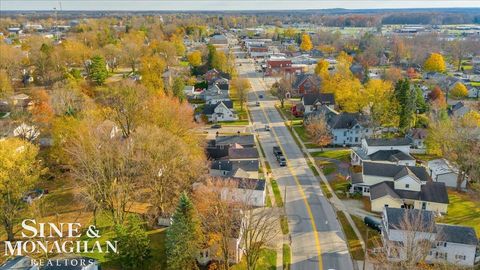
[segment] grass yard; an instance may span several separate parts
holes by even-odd
[[[335,164],[331,162],[324,160],[316,160],[316,162],[317,166],[321,168],[324,174],[325,175],[329,175],[335,172],[336,172],[337,169]]]
[[[238,120],[236,121],[219,121],[218,123],[222,125],[223,126],[245,126],[249,125],[249,121],[247,120]]]
[[[256,269],[261,270],[275,270],[276,268],[276,264],[277,254],[275,250],[269,249],[263,249],[260,254],[260,256],[257,262]],[[241,262],[238,264],[232,266],[231,269],[234,270],[245,270],[247,269],[245,256],[243,257]]]
[[[289,244],[283,244],[283,249],[282,247],[283,253],[283,269],[286,270],[290,270],[291,266],[291,248]]]
[[[310,159],[306,159],[307,163],[307,164],[312,171],[314,175],[314,176],[318,176],[320,175],[319,173],[312,162],[311,163]]]
[[[311,152],[310,154],[314,157],[319,157],[333,159],[339,160],[345,162],[350,162],[350,154],[351,150],[349,149],[342,149],[338,150],[329,150],[321,152]]]
[[[347,197],[348,188],[350,183],[346,179],[346,178],[340,175],[336,175],[338,176],[331,182],[330,181],[330,185],[334,191],[337,196],[341,199],[343,199]]]
[[[471,82],[471,85],[475,87],[480,87],[480,82]]]
[[[363,221],[360,217],[355,216],[351,215],[352,219],[359,230],[361,234],[363,239],[367,244],[367,249],[378,247],[381,245],[381,237],[380,233],[368,227]],[[368,230],[368,242],[366,241],[367,235],[367,228]]]
[[[303,142],[306,143],[310,141],[310,139],[306,131],[304,126],[302,125],[293,125],[293,128]]]
[[[285,215],[281,215],[280,218],[280,223],[282,234],[287,235],[289,233],[288,220],[286,216]]]
[[[324,195],[325,196],[327,197],[325,198],[331,198],[332,196],[331,192],[328,189],[326,184],[322,181],[320,182],[320,186]]]
[[[276,181],[272,179],[271,182],[272,189],[274,194],[275,202],[276,206],[279,207],[283,207],[283,201],[281,193],[278,185]]]
[[[456,192],[458,191],[448,190],[449,198],[448,214],[438,220],[440,222],[458,225],[470,226],[475,228],[478,237],[480,237],[480,201],[470,198],[468,194],[462,193]]]
[[[360,241],[354,231],[347,219],[345,215],[342,211],[337,211],[337,216],[342,226],[344,232],[346,236],[348,245],[349,251],[352,256],[353,260],[364,260],[364,251],[361,245]]]

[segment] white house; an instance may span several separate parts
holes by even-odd
[[[303,95],[302,100],[302,104],[304,108],[304,114],[309,113],[315,110],[323,105],[327,106],[333,110],[335,105],[335,102],[334,95],[332,94],[310,93],[307,93]]]
[[[360,165],[366,161],[373,162],[394,164],[411,166],[415,166],[415,159],[410,154],[410,142],[407,138],[384,139],[364,139],[362,141],[361,147],[352,147],[351,160],[352,165]]]
[[[446,187],[457,187],[457,181],[459,172],[458,168],[455,167],[446,160],[447,159],[437,159],[429,161],[427,165],[429,170],[429,172],[433,181],[445,183]],[[463,181],[461,188],[464,189],[466,188],[466,182],[468,181]]]
[[[432,182],[425,168],[419,167],[370,162],[362,162],[362,173],[353,175],[351,181],[352,183],[351,192],[357,192],[365,196],[369,196],[371,203],[371,211],[376,212],[381,212],[384,207],[421,209],[443,213],[447,212],[449,200],[445,184],[438,182]]]
[[[479,98],[480,96],[480,89],[479,87],[475,87],[470,85],[466,85],[468,91],[468,95],[466,95],[470,98]]]
[[[325,117],[329,128],[332,134],[332,145],[350,146],[355,145],[360,145],[363,138],[368,138],[373,135],[373,129],[370,128],[368,118],[364,115],[356,113],[339,113],[332,109],[324,105],[312,112],[304,115],[304,123],[308,124],[309,120],[319,117]]]
[[[228,121],[233,121],[238,120],[238,116],[233,109],[233,103],[230,101],[220,101],[215,104],[206,104],[204,108],[203,113],[207,118],[209,122]]]
[[[410,131],[406,136],[406,138],[410,140],[411,146],[412,148],[417,149],[425,150],[426,149],[425,140],[427,136],[427,130],[423,128],[414,128],[410,130]]]
[[[411,245],[425,241],[429,242],[431,248],[425,255],[425,261],[428,263],[438,263],[447,262],[455,265],[468,266],[472,266],[480,260],[480,256],[477,252],[478,239],[474,228],[462,226],[442,224],[435,223],[435,214],[430,211],[426,211],[411,209],[399,209],[387,207],[383,210],[382,217],[382,230],[381,234],[383,245],[387,254],[388,261],[401,261],[406,259],[406,252],[405,248],[412,248]],[[405,226],[406,223],[419,225]]]

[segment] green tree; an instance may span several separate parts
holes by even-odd
[[[32,190],[39,179],[42,169],[37,157],[39,149],[34,145],[22,140],[15,138],[9,138],[4,140],[0,140],[0,220],[7,234],[7,239],[10,241],[14,240],[14,227],[16,222],[21,219],[21,215],[22,211],[27,204],[23,199],[26,193]]]
[[[117,225],[115,228],[115,235],[114,241],[118,241],[118,253],[111,253],[112,259],[122,266],[122,269],[144,269],[145,263],[150,256],[150,246],[149,248],[150,241],[146,232],[142,225],[142,221],[136,216],[133,215],[128,217],[127,225]]]
[[[179,98],[180,102],[181,101],[185,100],[185,95],[184,91],[185,85],[184,80],[180,77],[176,77],[178,78],[175,78],[172,89],[173,93],[174,96]]]
[[[195,208],[187,194],[183,193],[180,197],[178,205],[173,217],[173,221],[171,227],[167,230],[166,245],[168,257],[167,258],[167,264],[170,269],[180,270],[181,269],[192,269],[196,264],[196,257],[200,246],[202,233],[199,220]]]
[[[404,132],[410,127],[413,122],[416,104],[416,96],[414,88],[410,87],[410,82],[406,79],[402,79],[404,80],[400,80],[396,83],[394,93],[395,93],[395,97],[399,105],[399,127],[402,132]]]
[[[97,56],[92,57],[91,62],[91,63],[88,70],[89,78],[98,85],[102,85],[104,83],[108,76],[108,71],[106,65],[106,63],[103,57],[97,55]]]

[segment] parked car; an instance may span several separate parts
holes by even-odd
[[[263,98],[264,97],[263,94],[259,94],[259,98]]]
[[[265,125],[265,131],[270,131],[270,127],[267,123],[267,125]]]
[[[258,100],[256,103],[256,106],[260,106],[260,102]]]
[[[219,129],[223,126],[220,124],[215,124],[210,127],[213,129]]]
[[[283,155],[283,153],[278,145],[273,147],[273,152],[280,166],[286,166],[286,159]]]

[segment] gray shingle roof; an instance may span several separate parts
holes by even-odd
[[[231,172],[238,170],[236,169],[241,169],[244,171],[251,172],[258,171],[259,165],[259,164],[258,160],[216,160],[211,163],[210,168],[216,170],[230,171]]]
[[[237,188],[244,189],[263,190],[265,190],[266,184],[265,180],[259,179],[255,179],[237,178],[228,178],[233,181],[237,184]]]
[[[357,113],[341,113],[336,115],[332,114],[327,120],[327,123],[330,128],[335,129],[349,129],[353,128],[356,124],[359,124],[363,126],[363,123],[366,122],[366,117]]]
[[[389,164],[372,162],[363,162],[362,167],[363,165],[363,174],[366,175],[380,176],[392,178],[400,172],[406,166],[393,164]],[[407,166],[412,172],[416,176],[423,182],[428,181],[430,178],[426,169],[423,167]]]
[[[478,239],[474,228],[470,227],[454,225],[442,224],[437,224],[437,230],[439,234],[440,239],[439,240],[447,242],[464,244],[469,245],[478,245]]]
[[[334,94],[330,93],[307,93],[302,97],[304,106],[305,105],[313,105],[317,103],[318,102],[322,104],[331,105],[335,104]]]
[[[233,159],[243,159],[250,158],[255,159],[259,157],[257,149],[252,147],[248,147],[250,148],[230,148],[228,151],[228,158]]]
[[[400,229],[405,220],[422,220],[419,223],[423,225],[422,228],[415,228],[420,231],[433,232],[437,231],[434,225],[435,220],[435,216],[433,212],[429,211],[414,209],[395,208],[391,208],[387,207],[385,211],[388,221],[388,225],[389,229]]]
[[[389,161],[394,162],[402,160],[415,160],[413,157],[401,151],[397,150],[381,150],[369,155],[370,160],[377,161]]]
[[[428,182],[427,183],[421,186],[420,199],[423,201],[435,202],[440,203],[448,204],[449,200],[447,190],[444,182]]]
[[[366,139],[368,146],[401,146],[410,145],[410,141],[406,138],[393,138],[391,139]]]
[[[237,135],[234,135],[230,136],[220,136],[216,137],[215,141],[215,145],[217,146],[226,145],[231,145],[236,143],[241,145],[244,146],[251,146],[255,145],[254,139],[253,135],[243,135],[239,136]]]

